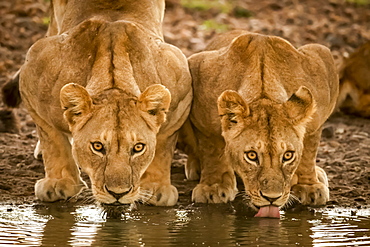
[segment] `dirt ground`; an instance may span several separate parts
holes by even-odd
[[[218,32],[240,28],[259,33],[282,36],[296,46],[316,42],[327,46],[331,49],[337,65],[360,45],[370,40],[370,4],[361,5],[344,0],[313,0],[309,1],[287,0],[255,0],[214,1],[205,7],[200,5],[184,7],[184,3],[198,3],[202,1],[190,1],[168,0],[164,26],[164,32],[166,41],[177,46],[188,56],[203,49],[209,40]],[[325,125],[317,159],[318,165],[324,168],[330,180],[331,201],[328,202],[328,207],[335,205],[358,207],[369,207],[370,203],[370,119],[364,119],[335,112]],[[37,139],[34,124],[22,107],[13,111],[19,120],[20,130],[17,134],[15,128],[10,129],[12,133],[0,133],[0,204],[18,204],[35,202],[34,187],[35,182],[44,176],[42,162],[33,158],[33,152]],[[14,0],[10,1],[0,1],[0,86],[10,79],[23,63],[28,48],[45,34],[47,27],[49,2],[45,0]],[[173,183],[179,188],[180,202],[189,202],[192,189],[196,183],[185,181],[183,166],[186,161],[186,156],[177,151],[173,159]],[[6,122],[0,122],[0,132],[11,122],[12,116],[9,112]],[[2,103],[0,107],[6,111]]]

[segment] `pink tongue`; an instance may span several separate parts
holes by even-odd
[[[263,217],[276,218],[280,218],[280,215],[279,208],[275,206],[269,205],[270,206],[261,207],[258,212],[254,217]]]

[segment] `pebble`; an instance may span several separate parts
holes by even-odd
[[[366,138],[366,136],[355,134],[351,136],[351,138],[360,139],[361,139],[361,140]]]
[[[344,128],[337,128],[335,132],[337,134],[343,134],[345,132]]]
[[[338,142],[336,141],[330,141],[329,140],[328,145],[334,148],[336,148],[342,145]]]
[[[11,188],[11,187],[5,184],[0,183],[0,189],[3,190],[10,190]]]
[[[327,126],[329,127],[325,127],[322,131],[322,137],[325,138],[332,138],[334,135],[334,130],[333,126]]]
[[[355,198],[354,201],[361,202],[366,202],[366,199],[362,197],[357,197],[359,198]]]

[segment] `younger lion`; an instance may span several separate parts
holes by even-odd
[[[208,202],[213,203],[226,202],[235,198],[236,190],[235,170],[244,182],[245,189],[251,200],[252,207],[260,210],[256,216],[279,217],[279,208],[288,203],[291,189],[303,205],[323,205],[329,200],[328,180],[324,170],[315,165],[316,155],[321,133],[321,127],[333,110],[338,93],[338,80],[332,57],[329,50],[321,45],[313,44],[296,49],[288,42],[278,37],[250,33],[242,31],[234,31],[220,36],[209,45],[208,50],[191,56],[188,60],[193,80],[194,98],[189,120],[184,128],[188,135],[187,143],[190,147],[189,158],[186,170],[188,178],[196,179],[200,176],[200,182],[193,191],[192,199],[197,202]]]
[[[46,38],[39,40],[30,48],[20,74],[20,92],[24,103],[36,125],[45,167],[45,177],[37,182],[35,188],[36,196],[43,201],[54,201],[71,197],[79,192],[85,184],[80,177],[79,167],[89,175],[95,199],[104,204],[130,204],[137,200],[143,200],[155,205],[175,205],[178,197],[177,189],[170,183],[170,165],[177,138],[177,131],[185,120],[188,114],[192,97],[191,80],[186,58],[179,49],[164,43],[161,28],[164,11],[164,0],[119,0],[115,1],[91,0],[58,0],[51,2],[52,10],[51,23]]]

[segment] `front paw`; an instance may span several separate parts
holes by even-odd
[[[150,183],[142,183],[140,189],[141,193],[141,200],[142,202],[156,206],[173,206],[177,203],[178,199],[178,193],[177,188],[170,184]]]
[[[192,196],[192,201],[199,203],[225,203],[229,201],[233,201],[235,198],[237,191],[236,187],[230,186],[226,186],[217,183],[210,186],[206,184],[199,184],[193,189]]]
[[[307,185],[309,184],[297,184],[293,186],[291,190],[292,190],[293,195],[297,196],[300,201],[302,205],[309,205],[314,206],[325,205],[326,203],[329,199],[329,189],[326,184],[320,183],[316,183],[318,184]]]
[[[38,180],[35,186],[35,191],[36,197],[42,201],[47,202],[52,202],[60,200],[66,200],[79,193],[83,187],[87,187],[85,183],[81,179],[77,185],[73,179],[67,178],[58,179],[48,178],[43,178],[45,179]]]

